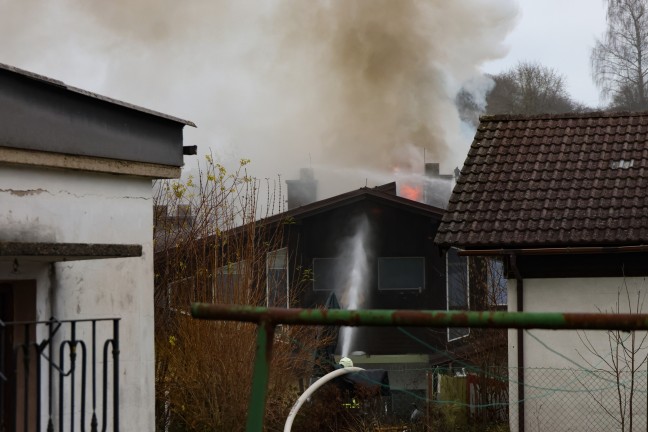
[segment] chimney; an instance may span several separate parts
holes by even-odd
[[[294,208],[312,203],[316,200],[317,190],[317,182],[314,178],[314,173],[312,168],[300,168],[300,176],[298,180],[286,180],[287,188],[287,204],[288,210],[294,209]]]
[[[439,177],[440,173],[440,164],[438,163],[426,163],[425,166],[425,173],[426,177],[432,178],[436,178]]]
[[[450,174],[440,174],[440,167],[439,163],[425,163],[425,177],[424,200],[425,203],[432,206],[445,209],[450,198],[454,182],[454,175]]]

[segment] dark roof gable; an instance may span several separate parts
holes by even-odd
[[[369,201],[396,208],[406,212],[432,217],[436,221],[440,221],[446,210],[423,203],[405,198],[396,195],[396,186],[393,182],[371,188],[364,187],[305,205],[270,216],[262,220],[263,226],[301,220],[347,206],[362,201]],[[231,229],[227,234],[240,234],[247,231],[248,224]]]
[[[427,204],[412,200],[396,195],[396,186],[394,182],[372,188],[365,187],[308,204],[271,217],[269,221],[276,218],[280,220],[288,218],[300,219],[305,218],[359,201],[369,199],[407,211],[421,214],[438,216],[439,218],[443,215],[444,210]]]
[[[648,113],[594,113],[534,116],[483,116],[435,240],[441,247],[454,245],[470,248],[532,247],[603,245],[631,245],[648,243]]]

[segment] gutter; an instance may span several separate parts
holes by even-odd
[[[482,249],[460,250],[457,255],[464,256],[496,256],[519,255],[561,255],[584,254],[602,254],[625,253],[636,253],[648,251],[648,245],[635,245],[633,246],[608,246],[580,247],[548,248],[533,248],[511,249]]]

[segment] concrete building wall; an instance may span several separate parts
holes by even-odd
[[[608,363],[611,359],[611,352],[618,344],[610,342],[609,333],[605,331],[570,331],[530,330],[525,332],[523,339],[525,378],[525,430],[583,431],[592,430],[621,430],[620,425],[614,418],[620,419],[617,386]],[[648,290],[648,280],[643,277],[609,278],[596,278],[524,279],[524,312],[622,312],[636,311],[637,305],[643,301]],[[509,348],[510,384],[509,388],[511,431],[517,431],[518,406],[515,402],[519,401],[517,377],[514,368],[518,366],[517,345],[517,330],[510,329],[509,334]],[[646,389],[647,372],[645,364],[637,376],[637,398],[634,405],[633,417],[642,421],[642,427],[646,427],[645,421],[647,408]],[[508,285],[508,311],[515,311],[517,302],[516,280],[511,280]],[[636,353],[636,359],[643,360],[648,353],[645,348]],[[626,375],[621,380],[629,386],[630,378]],[[636,332],[636,340],[640,341],[645,335]],[[625,333],[626,343],[630,343],[630,333]],[[585,347],[588,340],[592,349]]]
[[[152,188],[151,179],[77,171],[3,166],[0,170],[0,241],[26,242],[140,244],[143,248],[142,257],[48,263],[25,260],[0,262],[0,280],[37,280],[36,318],[43,321],[53,317],[60,319],[120,317],[120,426],[122,430],[154,431],[154,354],[152,220]]]

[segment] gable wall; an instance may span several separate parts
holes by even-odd
[[[610,361],[610,346],[607,331],[576,332],[571,331],[531,330],[524,334],[524,355],[525,369],[530,369],[526,375],[527,390],[525,408],[526,425],[529,431],[538,426],[541,430],[617,430],[615,425],[585,389],[597,389],[593,394],[598,397],[603,393],[606,406],[612,412],[618,412],[615,383],[612,375],[602,374],[613,381],[606,381],[589,372],[564,372],[568,369],[610,370],[603,359]],[[628,301],[633,308],[637,307],[637,296],[648,294],[648,280],[644,277],[625,277],[575,278],[524,279],[524,310],[528,312],[581,312],[617,311],[616,302],[620,298],[621,312],[628,312]],[[646,407],[646,370],[644,364],[638,376],[643,395],[635,404],[635,417],[645,419]],[[509,330],[509,366],[517,367],[517,330]],[[517,300],[515,280],[509,280],[509,311],[515,310]],[[519,400],[516,379],[510,381],[509,393],[511,402]],[[558,389],[581,388],[578,392],[565,393],[536,390],[533,386]],[[511,430],[517,430],[517,405],[511,403]],[[588,351],[583,341],[586,336],[600,356]],[[646,348],[636,355],[641,360],[648,352]],[[639,339],[644,334],[637,333]]]
[[[0,173],[0,241],[140,244],[144,248],[142,257],[63,262],[52,264],[19,259],[16,272],[12,260],[0,261],[0,280],[28,279],[37,281],[36,318],[45,321],[53,316],[59,319],[78,319],[108,317],[120,317],[120,411],[121,422],[131,430],[154,431],[154,366],[153,327],[152,199],[151,180],[142,178],[46,169],[22,168],[2,166]]]

